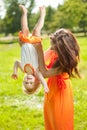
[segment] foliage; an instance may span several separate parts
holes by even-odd
[[[86,12],[87,4],[85,3],[81,0],[76,0],[78,1],[72,0],[73,1],[68,0],[66,1],[65,1],[63,5],[59,5],[55,14],[53,18],[55,22],[56,21],[54,24],[54,28],[62,28],[60,27],[65,28],[69,28],[73,30],[74,31],[78,31],[82,28],[82,29],[84,32],[83,27],[83,26],[80,26],[82,22],[82,25],[84,25],[84,28],[86,28],[87,24],[86,26],[87,20],[87,14]],[[78,28],[79,30],[77,30]]]
[[[18,1],[17,0],[15,1],[11,1],[10,6],[9,4],[8,9],[6,13],[6,17],[4,19],[5,27],[6,25],[5,32],[6,34],[11,33],[9,32],[13,33],[19,30],[20,28],[20,19],[19,21],[20,16],[20,12],[18,6]],[[6,21],[7,21],[7,22],[6,23]]]
[[[83,29],[82,30],[85,34],[86,37],[87,27],[87,3],[84,3],[83,6],[83,10],[81,10],[82,14],[81,12],[81,18],[79,23],[79,27]]]
[[[87,32],[87,1],[85,0],[64,0],[64,3],[62,5],[58,5],[57,9],[54,9],[54,8],[50,6],[46,7],[46,13],[45,22],[43,30],[47,32],[48,34],[51,33],[59,28],[66,28],[70,29],[74,32],[84,32],[85,36]],[[19,2],[20,3],[25,5],[28,10],[28,21],[30,30],[32,30],[39,17],[39,13],[37,12],[33,13],[32,11],[35,6],[35,0],[29,0],[31,1],[25,0],[3,0],[5,4],[6,10],[6,15],[4,19],[0,19],[0,23],[1,29],[0,27],[0,32],[5,32],[6,34],[10,33],[14,33],[19,31],[21,27],[20,26],[21,13],[18,7]]]
[[[45,22],[44,28],[49,35],[49,32],[51,32],[53,28],[52,26],[53,20],[53,14],[55,14],[55,9],[54,9],[50,6],[49,5],[46,9],[46,13]]]
[[[25,3],[25,6],[28,5],[27,9],[28,7],[28,18],[30,18],[32,9],[33,9],[34,5],[34,0],[32,0],[29,2],[26,0],[22,0],[21,2],[18,0],[7,0],[9,1],[5,0],[6,4],[5,4],[7,11],[6,10],[6,15],[4,19],[4,24],[5,28],[4,31],[6,34],[10,33],[14,33],[20,30],[21,28],[21,21],[20,23],[21,19],[21,13],[19,7],[18,6],[20,2],[22,4]]]
[[[3,24],[4,24],[2,19],[0,17],[0,33],[1,33],[3,29],[4,31],[4,27]]]

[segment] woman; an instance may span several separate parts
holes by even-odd
[[[80,77],[77,67],[79,60],[79,46],[74,35],[68,30],[64,29],[60,29],[51,35],[50,40],[51,46],[47,51],[45,54],[45,61],[44,63],[44,58],[42,45],[38,43],[39,44],[35,45],[36,48],[38,53],[39,63],[40,66],[39,67],[41,72],[45,78],[48,78],[48,81],[47,81],[49,89],[49,94],[45,93],[44,104],[44,112],[45,126],[45,130],[72,130],[74,129],[73,122],[74,111],[73,102],[73,97],[70,79],[70,77],[74,77],[76,76]],[[45,66],[45,62],[47,63],[46,68]]]

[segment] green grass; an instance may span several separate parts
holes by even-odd
[[[74,99],[75,113],[75,117],[74,115],[75,119],[75,130],[87,130],[87,111],[86,113],[87,107],[87,38],[85,37],[86,38],[82,37],[80,37],[79,36],[78,41],[80,45],[80,61],[79,68],[82,78],[83,79],[77,79],[79,80],[75,79],[72,79],[73,88],[74,94]]]
[[[5,43],[7,44],[2,43],[4,44],[0,44],[0,130],[44,130],[43,110],[43,88],[41,87],[34,95],[30,95],[30,96],[24,94],[22,90],[22,82],[23,76],[22,72],[19,71],[19,76],[18,80],[14,81],[11,77],[12,72],[13,68],[13,64],[16,59],[20,59],[20,48],[18,44],[19,43],[10,44]],[[74,94],[74,110],[75,108],[74,124],[75,130],[87,130],[87,105],[87,38],[85,37],[78,38],[81,50],[80,55],[81,53],[81,60],[79,65],[79,69],[81,73],[82,77],[82,79],[72,79],[73,90]],[[49,45],[49,41],[48,39],[44,39],[43,42],[44,49],[47,49]]]

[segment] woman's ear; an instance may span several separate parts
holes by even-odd
[[[53,34],[52,36],[51,34],[50,38],[52,43],[55,44],[56,42],[56,40]]]
[[[50,39],[53,40],[54,38],[53,34],[52,36],[51,34]]]

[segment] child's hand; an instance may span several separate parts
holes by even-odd
[[[11,76],[14,80],[18,79],[18,78],[17,74],[12,74]]]
[[[22,46],[24,44],[19,38],[19,45]]]
[[[47,94],[49,92],[49,88],[47,87],[45,87],[44,90]]]

